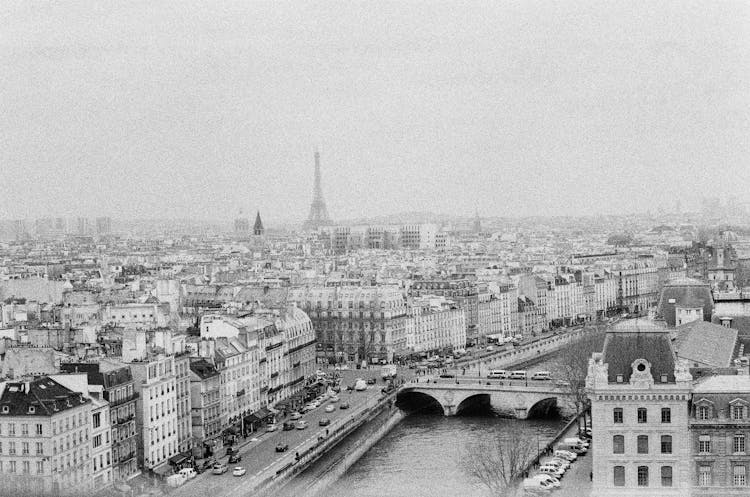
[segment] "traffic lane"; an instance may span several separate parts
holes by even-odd
[[[359,410],[365,408],[367,404],[372,404],[381,393],[372,389],[362,392],[357,392],[352,397],[350,410],[338,410],[338,412],[327,413],[320,407],[306,415],[303,419],[307,420],[311,424],[307,429],[284,432],[290,437],[281,441],[290,445],[288,451],[281,453],[275,452],[275,444],[272,452],[268,452],[269,459],[257,459],[264,462],[258,470],[251,470],[244,466],[248,471],[243,478],[225,479],[226,483],[218,495],[225,495],[238,496],[243,489],[247,490],[248,482],[244,479],[261,480],[273,474],[277,470],[296,461],[296,452],[302,452],[318,444],[318,437],[325,435],[327,429],[334,429],[338,426],[336,421],[343,421],[346,417],[355,413]],[[331,417],[331,425],[324,427],[317,426],[319,419],[326,416]],[[253,458],[260,454],[253,453]],[[230,473],[226,473],[223,477]]]
[[[309,424],[308,428],[301,430],[292,430],[284,432],[281,428],[275,432],[266,433],[259,437],[257,442],[252,442],[240,450],[242,461],[236,464],[230,465],[230,471],[222,475],[213,475],[208,471],[199,476],[200,481],[194,480],[179,489],[188,487],[189,492],[183,495],[195,495],[204,491],[209,491],[215,494],[223,492],[227,486],[241,486],[244,478],[252,477],[269,470],[273,467],[279,467],[294,460],[294,453],[296,449],[306,443],[313,444],[317,442],[317,436],[325,434],[327,427],[319,427],[320,418],[326,417],[330,419],[332,425],[346,417],[375,398],[381,396],[380,389],[371,386],[366,391],[340,395],[340,400],[337,404],[329,401],[312,411],[304,414],[301,419],[306,420]],[[243,466],[247,471],[246,475],[241,478],[231,476],[231,469],[236,466]],[[275,448],[278,443],[288,444],[290,449],[286,452],[276,452]],[[325,406],[329,404],[335,406],[335,410],[330,413],[325,412]],[[339,406],[344,402],[348,402],[351,408],[342,410]],[[227,463],[229,456],[221,456],[218,461]],[[236,485],[231,484],[233,478],[238,480]]]
[[[551,380],[520,380],[500,379],[481,377],[466,375],[455,375],[451,378],[442,378],[438,376],[428,376],[415,378],[415,382],[427,383],[428,379],[430,383],[447,384],[455,384],[457,380],[459,384],[468,384],[466,385],[477,384],[486,385],[488,384],[502,386],[537,386],[541,387],[548,386],[562,386],[560,381],[555,378]]]

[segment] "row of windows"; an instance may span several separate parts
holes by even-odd
[[[612,443],[612,452],[615,454],[625,454],[625,437],[622,435],[614,435]],[[637,435],[637,454],[649,454],[649,439],[648,435]],[[672,435],[662,435],[660,438],[660,452],[663,454],[672,454]]]
[[[637,466],[637,485],[640,487],[649,487],[649,466]],[[661,486],[666,487],[671,487],[673,484],[673,472],[671,466],[662,466],[660,470],[661,480]],[[613,477],[613,482],[614,486],[625,486],[625,466],[614,466]]]
[[[741,405],[732,405],[730,408],[730,415],[732,420],[742,420],[748,418],[748,407]],[[714,417],[714,409],[710,406],[702,405],[697,407],[696,412],[696,418],[700,420],[707,420]]]
[[[3,461],[0,461],[0,473],[9,473],[13,474],[18,472],[20,470],[20,474],[31,474],[31,461],[22,461],[20,465],[15,461],[11,460],[6,462],[6,464],[3,464]],[[35,468],[36,466],[36,474],[40,475],[44,473],[44,461],[36,461]]]
[[[747,486],[747,467],[744,465],[738,464],[732,466],[732,486]],[[700,465],[698,468],[698,486],[712,486],[713,482],[712,467],[709,465]]]
[[[613,422],[617,424],[624,423],[624,413],[623,408],[613,408]],[[648,409],[642,407],[637,409],[637,422],[642,424],[648,422]],[[661,423],[671,423],[671,408],[661,408]]]
[[[7,423],[7,435],[10,436],[29,436],[30,434],[30,425],[26,423],[20,423],[20,432],[17,432],[15,423]],[[43,425],[38,423],[32,426],[34,436],[39,435],[43,435]],[[0,435],[4,434],[3,433],[3,423],[0,423]],[[75,418],[73,421],[73,425],[75,428]]]
[[[733,435],[732,442],[732,452],[735,454],[744,454],[746,450],[746,435],[739,433]],[[710,435],[700,435],[698,439],[698,452],[702,454],[711,453],[712,443]]]
[[[17,454],[16,442],[12,441],[7,443],[8,455],[13,455]],[[21,442],[21,455],[30,455],[30,442]],[[36,442],[35,449],[36,447],[36,455],[43,455],[43,442]],[[0,454],[3,454],[3,444],[0,440]]]

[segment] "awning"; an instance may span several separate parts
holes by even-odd
[[[271,413],[265,408],[260,409],[254,413],[255,416],[262,420],[262,419],[266,419]]]
[[[246,424],[250,424],[257,423],[261,421],[260,417],[259,419],[255,414],[251,414],[244,417],[244,423]]]
[[[162,464],[154,468],[153,469],[152,471],[156,474],[160,476],[164,476],[171,472],[172,471],[171,467],[167,464],[162,463]]]
[[[177,465],[181,464],[186,461],[187,461],[187,457],[181,453],[169,458],[169,463],[173,465]]]

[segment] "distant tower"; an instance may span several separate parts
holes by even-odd
[[[259,212],[259,210],[256,215],[256,217],[253,229],[253,234],[257,236],[262,236],[264,233],[264,229]]]
[[[242,210],[240,210],[238,217],[234,221],[234,229],[235,233],[240,234],[247,234],[249,231],[249,220],[243,216]]]
[[[308,230],[315,230],[322,226],[328,226],[333,224],[329,217],[323,196],[321,183],[320,156],[319,152],[316,150],[314,155],[315,161],[314,192],[309,215],[303,227]]]
[[[481,233],[482,229],[481,224],[481,220],[479,216],[478,211],[475,211],[475,218],[473,224],[473,232],[476,233]]]

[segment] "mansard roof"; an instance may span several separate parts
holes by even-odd
[[[638,359],[644,359],[650,363],[651,373],[655,382],[660,383],[661,375],[667,375],[668,383],[674,383],[675,357],[668,332],[660,330],[641,331],[637,330],[617,330],[608,332],[605,339],[603,354],[603,362],[608,364],[608,382],[615,383],[618,375],[622,375],[625,383],[629,382],[632,372],[632,364]]]

